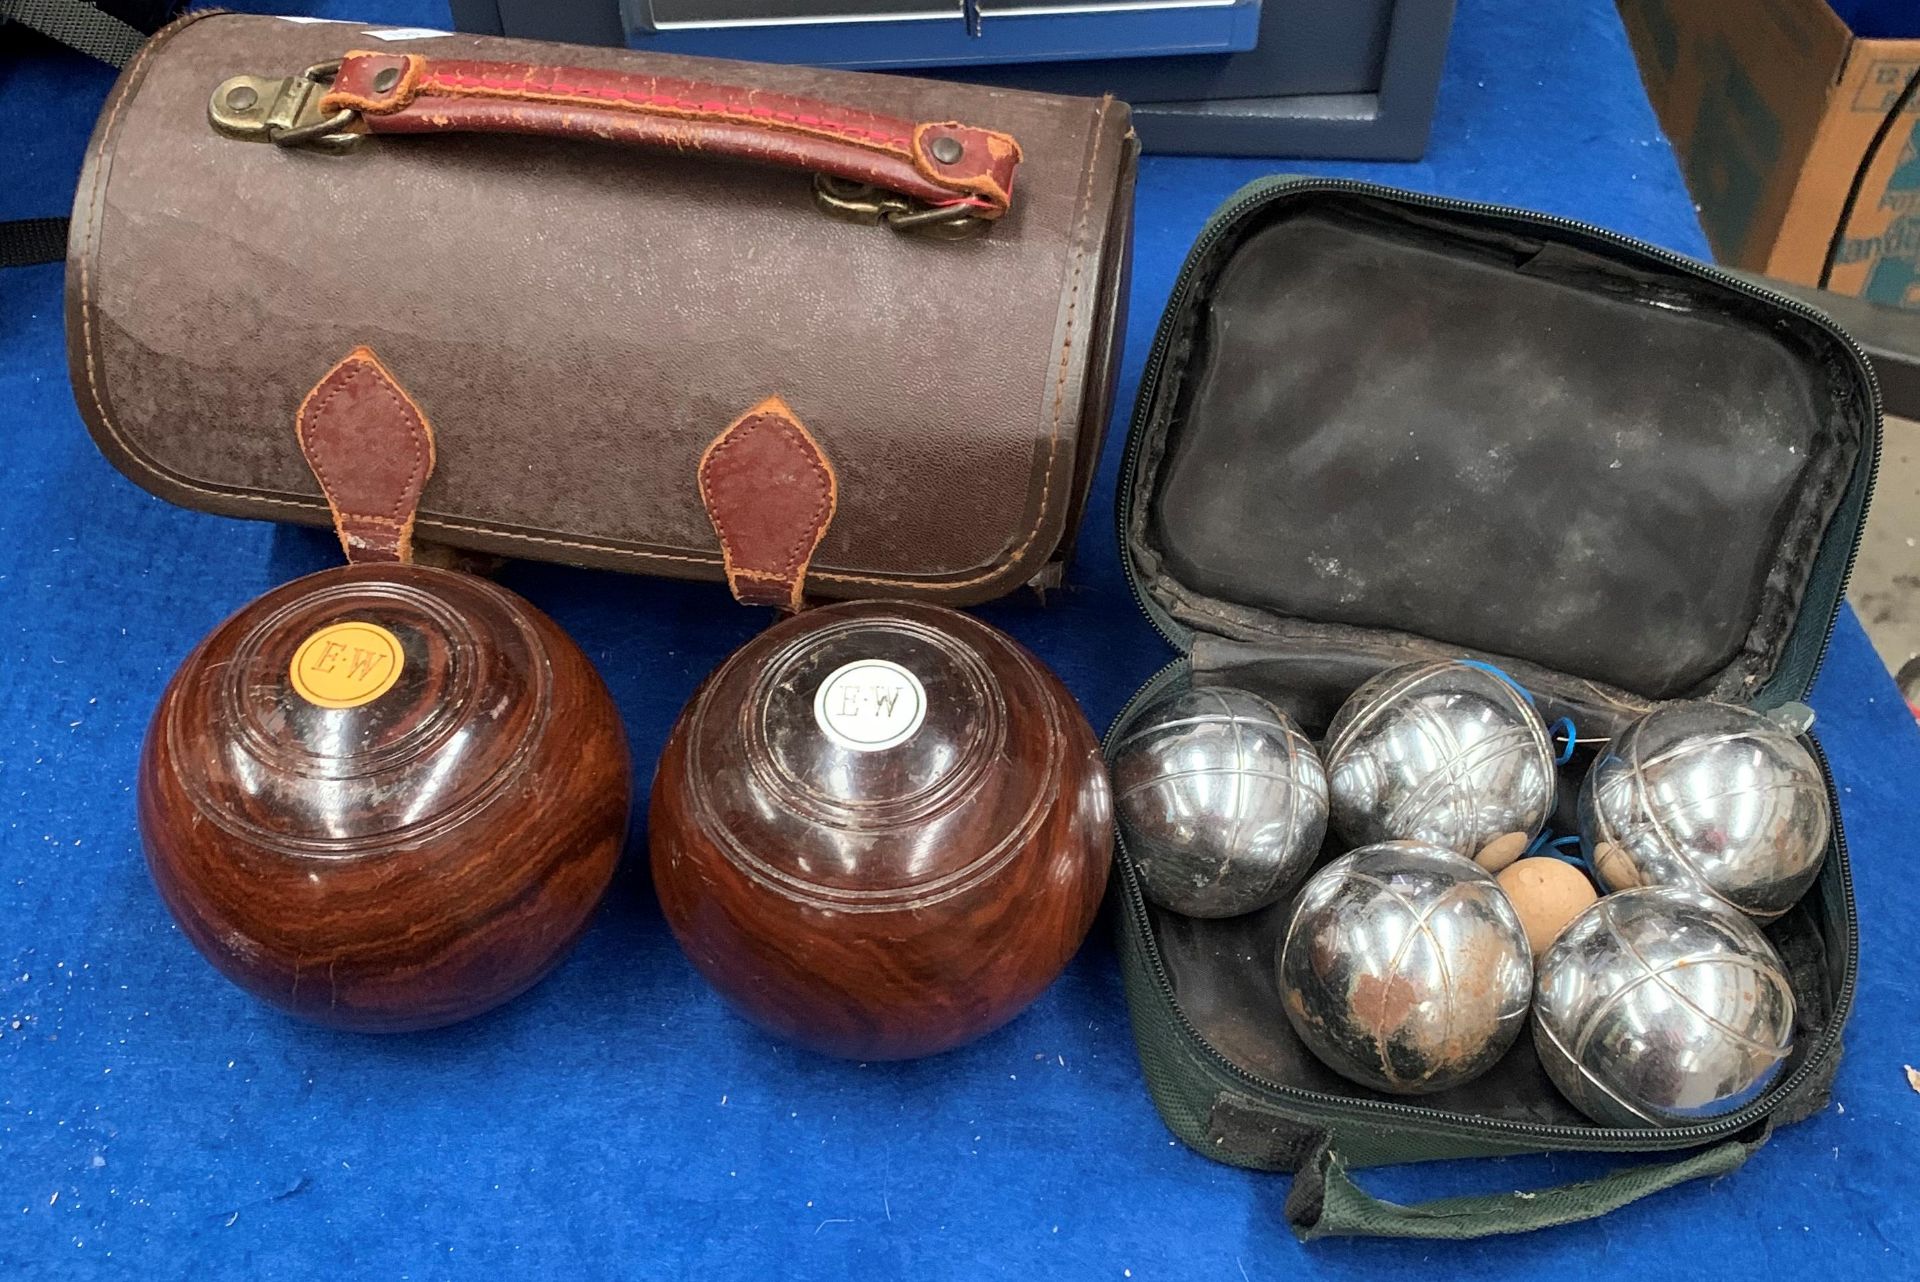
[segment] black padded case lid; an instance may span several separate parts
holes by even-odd
[[[1579,703],[1636,708],[1648,701],[1692,696],[1773,703],[1805,693],[1841,600],[1878,448],[1878,393],[1860,350],[1819,313],[1704,267],[1577,223],[1348,184],[1305,181],[1259,185],[1234,200],[1196,246],[1162,324],[1135,419],[1121,502],[1126,562],[1150,612],[1204,669],[1219,662],[1293,662],[1339,670],[1348,690],[1365,671],[1433,654],[1473,654],[1510,665],[1521,680]]]

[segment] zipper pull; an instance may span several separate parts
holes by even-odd
[[[1810,706],[1801,701],[1790,701],[1768,711],[1765,715],[1784,731],[1797,737],[1806,734],[1815,723],[1816,714]]]

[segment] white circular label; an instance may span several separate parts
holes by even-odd
[[[865,659],[848,663],[832,672],[819,686],[814,699],[814,713],[821,730],[840,747],[862,752],[882,751],[906,742],[919,730],[926,713],[926,693],[920,681],[907,668],[887,660]]]

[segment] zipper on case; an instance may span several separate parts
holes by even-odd
[[[1281,194],[1310,190],[1348,192],[1446,212],[1473,213],[1508,219],[1519,217],[1580,233],[1657,260],[1684,273],[1719,284],[1786,309],[1815,323],[1846,346],[1867,378],[1871,401],[1869,468],[1859,521],[1855,526],[1820,643],[1809,671],[1795,685],[1792,697],[1805,698],[1824,663],[1837,625],[1845,590],[1858,556],[1881,462],[1883,419],[1879,381],[1869,359],[1856,340],[1810,304],[1728,274],[1709,264],[1584,221],[1493,204],[1408,192],[1349,179],[1304,178],[1278,181],[1247,190],[1218,210],[1193,246],[1176,279],[1147,359],[1129,425],[1121,472],[1121,490],[1116,507],[1122,565],[1138,607],[1169,644],[1184,653],[1191,647],[1192,634],[1149,600],[1138,581],[1126,548],[1143,423],[1155,398],[1176,315],[1183,310],[1197,264],[1205,258],[1241,215]]]

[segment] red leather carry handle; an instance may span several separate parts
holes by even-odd
[[[709,153],[788,166],[892,191],[935,209],[964,209],[979,219],[996,219],[1008,210],[1021,149],[1010,135],[949,121],[917,123],[876,113],[758,90],[658,76],[531,64],[431,58],[416,54],[357,51],[346,54],[319,107],[324,112],[354,111],[370,133],[499,132],[598,140]]]

